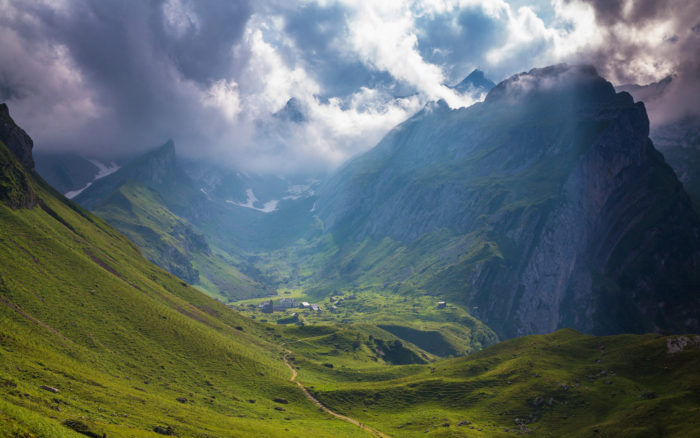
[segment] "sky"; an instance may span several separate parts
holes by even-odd
[[[179,155],[257,172],[281,174],[330,170],[375,145],[390,129],[433,100],[444,99],[451,108],[465,107],[484,97],[479,92],[461,94],[450,88],[477,67],[496,83],[518,72],[557,63],[590,63],[613,84],[648,84],[672,75],[674,79],[662,115],[650,114],[652,123],[698,113],[700,66],[700,3],[696,0],[392,0],[252,0],[0,0],[0,100],[8,103],[12,117],[34,138],[36,152],[72,152],[103,159],[131,156],[173,139]]]

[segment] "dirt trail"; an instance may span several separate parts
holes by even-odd
[[[314,397],[310,393],[300,382],[296,381],[298,374],[294,367],[289,363],[288,357],[291,352],[289,350],[282,356],[285,363],[291,371],[292,373],[290,380],[298,385],[307,397],[309,399],[327,413],[337,418],[353,424],[369,432],[375,436],[383,438],[391,438],[390,436],[383,433],[361,423],[357,420],[337,413],[333,411],[324,405]]]

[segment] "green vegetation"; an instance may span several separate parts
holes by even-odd
[[[438,309],[436,297],[415,293],[398,294],[378,291],[372,288],[326,291],[317,290],[305,294],[302,289],[281,289],[277,297],[236,301],[234,308],[261,321],[273,323],[287,319],[293,313],[298,313],[302,325],[338,328],[340,330],[358,330],[367,335],[373,334],[378,338],[392,342],[398,340],[405,344],[423,358],[458,356],[474,352],[497,342],[498,338],[487,326],[471,316],[462,306],[450,303],[443,309]],[[298,303],[305,301],[318,304],[322,311],[318,312],[308,309],[293,308],[265,315],[259,308],[259,304],[270,299],[274,302],[283,298],[293,298]],[[372,360],[382,360],[380,356]]]
[[[270,334],[265,327],[236,313],[145,260],[130,241],[99,219],[61,197],[40,180],[27,179],[40,204],[32,209],[12,209],[0,203],[0,425],[1,435],[28,437],[78,436],[88,434],[99,436],[154,436],[172,430],[177,436],[239,436],[287,434],[306,437],[311,429],[315,436],[363,436],[362,430],[321,412],[289,380],[290,374],[280,357],[279,334]],[[4,166],[12,166],[28,175],[0,142]],[[280,411],[274,398],[283,398],[289,402]]]
[[[510,436],[517,432],[532,432],[534,436],[609,437],[673,436],[693,436],[700,428],[700,337],[668,337],[656,335],[625,335],[605,337],[585,336],[570,330],[562,330],[550,335],[525,337],[507,341],[466,357],[445,360],[428,365],[394,366],[389,373],[382,367],[339,370],[297,360],[301,380],[317,398],[332,409],[355,418],[392,436]],[[683,345],[683,338],[688,342],[683,351],[673,352],[669,345]]]
[[[206,238],[195,230],[187,221],[170,211],[159,194],[143,185],[128,180],[98,205],[94,212],[111,225],[117,228],[141,249],[145,257],[170,272],[214,297],[224,301],[234,298],[259,296],[265,293],[265,287],[234,267],[244,265],[242,260],[236,259],[226,252],[217,247],[209,245]]]

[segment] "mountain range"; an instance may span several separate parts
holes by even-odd
[[[698,331],[700,222],[682,185],[649,138],[649,123],[644,106],[625,92],[618,92],[591,67],[558,65],[513,76],[489,90],[484,102],[454,111],[442,101],[433,102],[389,133],[375,148],[353,159],[320,183],[296,185],[298,193],[290,196],[292,183],[269,177],[246,177],[234,172],[190,171],[192,178],[178,163],[172,141],[97,181],[75,199],[78,203],[96,212],[139,244],[149,259],[192,284],[215,284],[208,289],[225,298],[263,296],[282,286],[301,287],[321,296],[348,285],[407,295],[423,294],[460,303],[503,338],[550,332],[566,326],[592,334]],[[457,87],[487,91],[493,84],[477,70]],[[297,260],[292,268],[284,258]]]
[[[558,65],[515,75],[489,89],[484,101],[460,110],[435,101],[392,130],[375,148],[352,159],[328,177],[313,175],[284,178],[257,175],[179,159],[172,140],[96,179],[94,174],[78,184],[89,184],[72,202],[45,182],[35,169],[31,138],[13,122],[6,104],[0,107],[0,431],[9,436],[359,436],[509,436],[515,433],[560,436],[691,436],[698,431],[700,343],[698,321],[700,301],[700,220],[684,185],[651,141],[646,107],[599,76],[593,67]],[[289,308],[280,318],[257,307],[271,297],[323,302],[324,312]],[[470,80],[492,87],[478,71]]]

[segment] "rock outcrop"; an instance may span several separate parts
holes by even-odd
[[[14,120],[10,117],[8,106],[4,103],[0,103],[0,139],[25,167],[30,170],[34,170],[34,162],[32,154],[33,142],[27,133],[21,128],[15,124]]]
[[[26,132],[16,125],[10,116],[7,105],[3,103],[0,107],[0,201],[12,209],[23,208],[33,208],[37,203],[36,195],[32,186],[31,175],[34,165],[32,154],[33,142]]]

